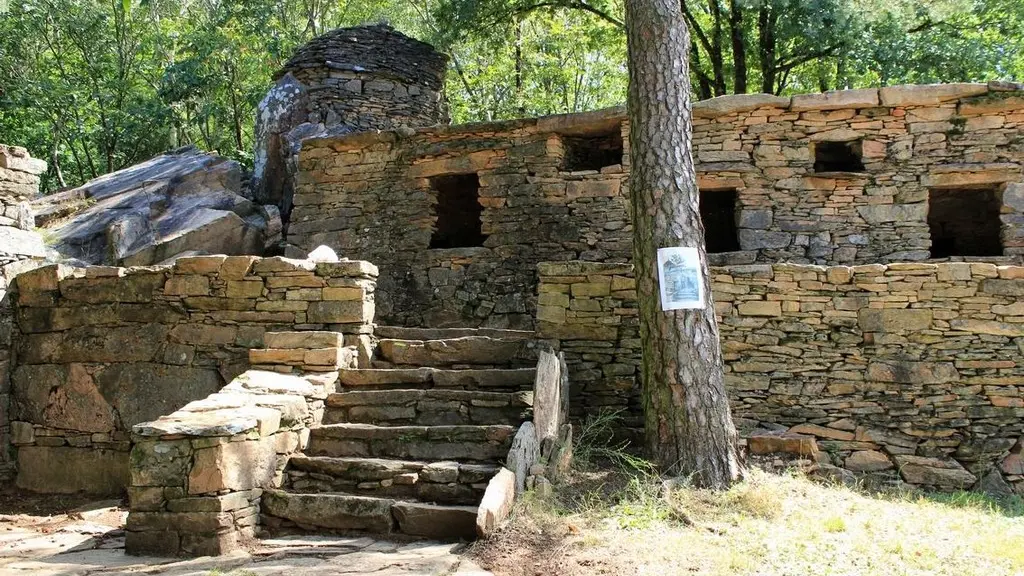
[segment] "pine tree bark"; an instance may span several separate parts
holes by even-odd
[[[629,72],[628,104],[630,125],[631,170],[630,185],[634,231],[634,261],[636,272],[643,353],[642,392],[644,402],[646,443],[650,455],[667,473],[689,476],[696,485],[717,489],[726,487],[739,477],[736,437],[723,380],[723,363],[712,299],[702,225],[698,205],[699,197],[691,151],[691,112],[689,86],[688,57],[689,35],[678,0],[625,0]],[[657,273],[657,247],[692,246],[699,250],[706,299],[704,310],[661,311]]]

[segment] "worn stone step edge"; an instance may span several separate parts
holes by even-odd
[[[381,534],[390,534],[396,531],[408,535],[439,539],[461,538],[472,539],[476,536],[477,506],[442,505],[339,493],[296,493],[280,490],[266,490],[263,499],[263,514],[290,521],[301,527],[321,528],[343,530],[359,530]]]
[[[414,460],[393,458],[308,456],[303,454],[298,454],[291,457],[288,464],[289,469],[294,469],[306,472],[314,472],[338,478],[347,478],[351,475],[357,475],[360,480],[380,480],[411,472],[421,473],[425,469],[436,468],[435,480],[426,481],[453,482],[469,484],[487,481],[501,470],[501,464],[483,464],[475,462]],[[444,472],[441,465],[455,465],[456,478],[452,479],[443,477]],[[363,476],[358,476],[357,470],[362,471]]]
[[[326,400],[326,405],[331,408],[347,408],[359,406],[393,406],[414,405],[421,401],[445,401],[469,403],[474,406],[490,408],[517,407],[525,408],[533,405],[532,391],[503,392],[439,388],[441,389],[401,389],[379,390],[353,390],[331,393]]]
[[[442,388],[457,387],[459,381],[470,380],[478,383],[484,380],[491,380],[480,387],[521,386],[532,385],[537,369],[533,367],[511,368],[464,369],[447,369],[431,367],[420,367],[418,368],[390,368],[344,369],[339,371],[339,382],[346,386],[370,386],[396,384],[432,384],[436,387]]]
[[[311,429],[311,435],[330,438],[366,440],[407,438],[411,441],[415,440],[428,441],[465,441],[479,438],[484,440],[505,441],[511,438],[518,427],[509,425],[455,425],[433,426],[381,426],[358,423],[343,423],[318,426]]]
[[[535,338],[535,332],[531,331],[484,328],[430,328],[387,326],[376,326],[374,333],[378,338],[387,339],[414,340],[440,340],[456,338],[467,336],[484,336],[512,340],[527,340]]]

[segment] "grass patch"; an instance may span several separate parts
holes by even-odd
[[[517,504],[515,521],[491,539],[475,544],[473,553],[482,564],[500,575],[687,574],[746,576],[769,574],[810,574],[994,576],[1024,574],[1024,502],[1018,497],[996,499],[975,493],[925,494],[905,490],[881,493],[814,481],[796,473],[772,474],[750,469],[744,481],[723,492],[696,489],[684,479],[665,479],[621,442],[613,441],[615,414],[602,414],[581,427],[576,448],[577,462],[570,479],[548,500],[529,495]]]

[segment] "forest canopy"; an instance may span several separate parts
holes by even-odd
[[[626,48],[622,0],[8,0],[0,8],[0,142],[25,146],[51,164],[43,188],[53,191],[138,162],[170,148],[190,144],[249,162],[256,106],[270,85],[271,77],[297,46],[332,28],[383,21],[452,55],[446,90],[454,123],[588,110],[623,103],[626,89]],[[695,99],[748,91],[782,94],[912,83],[1024,79],[1024,1],[1004,0],[680,0],[692,37],[690,84]]]

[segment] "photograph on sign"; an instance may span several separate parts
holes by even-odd
[[[704,307],[704,284],[702,276],[698,250],[693,247],[672,247],[658,249],[658,270],[662,310],[695,309],[700,309]]]

